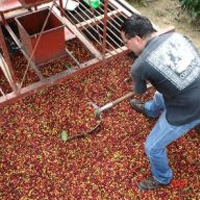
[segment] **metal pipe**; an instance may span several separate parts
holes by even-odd
[[[102,49],[103,53],[103,59],[105,59],[105,55],[106,43],[107,31],[106,26],[107,28],[107,22],[108,16],[107,18],[108,8],[108,0],[105,0],[104,3],[104,25],[103,40],[103,51]]]
[[[2,55],[1,54],[0,52],[0,66],[1,64],[0,68],[1,67],[4,74],[8,81],[11,87],[12,83],[13,85],[12,80],[13,82],[10,71],[8,69],[7,63],[5,61]]]
[[[0,86],[0,91],[3,96],[6,97],[6,96],[1,87]]]
[[[66,51],[69,55],[76,63],[79,67],[81,67],[80,63],[72,54],[66,47],[65,49]]]

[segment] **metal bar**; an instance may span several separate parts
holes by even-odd
[[[118,18],[119,17],[115,12],[117,11],[118,14],[118,11],[121,15],[122,13],[120,9],[116,9],[116,10],[107,10],[109,11],[108,16],[110,17],[109,13],[113,14],[114,16]],[[102,11],[105,11],[100,7],[98,8]],[[99,14],[101,13],[97,10],[96,12]],[[119,26],[121,25],[117,22],[114,23],[118,24]]]
[[[109,53],[111,53],[112,55],[116,55],[117,53],[120,53],[124,51],[126,51],[128,50],[127,47],[124,46],[117,49],[115,49],[115,51],[109,51]],[[107,54],[106,54],[107,55]],[[107,56],[106,57],[107,57]]]
[[[99,27],[97,23],[97,19],[95,14],[94,9],[90,8],[89,10],[92,10],[92,13],[94,18],[95,26],[97,30],[99,35],[100,35]],[[102,40],[100,36],[99,38],[101,43],[102,43]]]
[[[68,4],[69,0],[66,0],[66,2],[64,6],[64,8],[66,8]]]
[[[3,24],[7,24],[6,23],[5,17],[3,12],[0,12],[1,20],[3,23]]]
[[[114,8],[115,7],[111,4],[110,3],[109,1],[108,4],[109,5],[115,10],[118,9],[116,10],[120,10],[120,12],[123,16],[123,12],[121,12],[121,10],[120,9],[116,7]],[[117,16],[118,19],[122,22],[124,21]],[[103,8],[99,7],[100,10],[103,11],[104,11]],[[108,8],[108,11],[111,12],[112,12],[112,10]],[[119,25],[120,25],[117,21],[116,23]],[[101,4],[105,5],[102,3],[101,3]]]
[[[7,97],[6,96],[1,87],[0,86],[0,91],[3,96],[3,97]]]
[[[81,67],[80,63],[72,54],[66,47],[65,49],[68,54],[76,63],[79,67]]]
[[[103,19],[104,23],[103,40],[103,58],[105,58],[105,54],[106,44],[107,30],[106,26],[107,28],[107,23],[108,15],[107,17],[108,9],[108,0],[105,0],[104,3],[104,21]]]
[[[118,20],[122,22],[124,21],[118,16],[120,15],[115,15],[116,18],[113,18],[113,22],[114,22],[120,27],[121,27],[121,23],[120,25],[116,20],[116,19],[120,19]],[[116,28],[114,29],[120,32],[119,29],[117,29],[112,23],[111,24],[109,20],[108,23],[114,28]],[[110,7],[112,7],[114,9],[118,9],[118,8],[109,2]],[[120,10],[120,14],[122,14],[122,16],[127,17],[124,13]],[[122,37],[117,37],[120,41],[123,45],[123,42],[121,38]],[[99,8],[102,10],[103,10],[101,7]],[[111,12],[112,12],[112,10],[108,10]]]
[[[5,99],[7,100],[6,94],[4,93],[1,87],[0,86],[0,91],[4,98]]]
[[[0,44],[3,51],[5,60],[7,64],[8,65],[4,66],[7,73],[7,76],[5,73],[5,75],[8,79],[8,83],[9,81],[10,85],[14,92],[17,92],[18,88],[16,82],[17,84],[17,77],[15,76],[14,69],[13,69],[11,60],[9,54],[8,50],[4,37],[2,30],[1,24],[0,26]]]
[[[108,5],[114,9],[115,11],[116,9],[120,11],[120,15],[121,13],[123,17],[124,15],[125,19],[127,16],[123,13],[121,9],[118,8],[109,2],[108,1]],[[119,21],[123,22],[123,20],[117,15],[115,15],[118,20],[119,18]],[[119,24],[116,20],[115,22],[116,24],[120,26],[122,25],[120,24]],[[100,10],[104,12],[103,8],[99,7]],[[111,9],[110,10],[108,6],[108,11],[111,12],[113,12]],[[99,13],[97,9],[96,11]],[[102,3],[100,3],[104,5],[103,6],[105,5]]]
[[[8,71],[8,66],[4,59],[2,55],[0,53],[0,67],[2,70],[4,74],[10,85],[11,87],[12,83],[12,79],[9,69]]]
[[[62,0],[59,0],[59,3],[61,11],[60,12],[61,16],[64,14],[62,14],[64,11],[63,4]],[[67,2],[68,2],[68,1],[67,0]]]

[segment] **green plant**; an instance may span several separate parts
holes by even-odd
[[[187,10],[190,15],[192,19],[192,21],[195,21],[199,23],[200,25],[200,0],[179,0],[181,4],[181,8],[184,10]]]

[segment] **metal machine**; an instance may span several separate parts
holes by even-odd
[[[87,69],[98,67],[113,57],[128,52],[122,41],[120,35],[120,27],[124,19],[129,16],[134,12],[139,12],[123,0],[109,0],[99,1],[99,4],[94,8],[86,2],[82,0],[17,0],[2,0],[0,3],[0,48],[0,68],[1,83],[4,82],[10,89],[5,89],[0,83],[0,106],[5,105],[17,99],[31,94],[41,89],[67,79],[75,74]],[[67,56],[74,61],[62,71],[46,78],[42,72],[42,66],[51,62],[56,62],[58,59]],[[12,60],[12,50],[18,51],[22,54],[26,61],[21,72],[24,75],[19,78]],[[89,58],[83,62],[79,60],[70,48],[76,39],[90,54]],[[36,76],[35,80],[25,84],[28,70],[32,70]]]

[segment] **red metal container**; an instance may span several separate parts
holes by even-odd
[[[51,12],[44,30],[42,34],[38,44],[35,52],[32,57],[32,60],[37,64],[41,64],[47,62],[65,54],[65,43],[64,30],[64,26],[56,16],[53,12]],[[18,26],[20,37],[21,42],[23,47],[28,55],[31,56],[32,53],[36,44],[41,31],[50,10],[47,8],[45,9],[36,11],[36,12],[26,14],[22,16],[15,18],[16,21]]]

